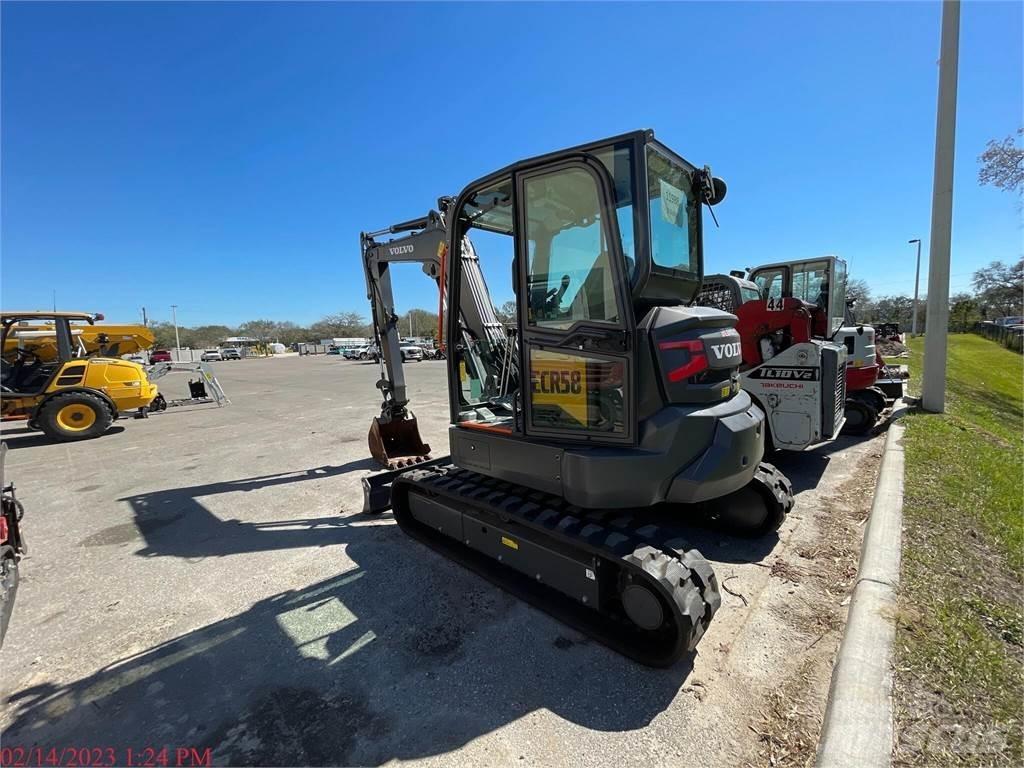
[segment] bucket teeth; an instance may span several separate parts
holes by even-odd
[[[371,456],[379,463],[389,469],[397,469],[409,467],[430,459],[430,446],[423,442],[419,432],[416,418],[410,415],[406,418],[397,418],[386,421],[376,418],[372,422],[368,435],[368,443]]]

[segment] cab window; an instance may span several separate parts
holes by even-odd
[[[796,264],[793,267],[792,296],[817,306],[826,312],[829,308],[829,293],[830,287],[828,283],[829,266],[827,261],[818,260]]]
[[[784,268],[776,268],[757,272],[754,276],[753,280],[757,286],[762,300],[783,298],[784,278]]]
[[[647,151],[648,192],[649,197],[651,254],[654,267],[677,270],[696,275],[700,271],[696,253],[697,231],[696,201],[691,189],[690,176],[687,171],[649,145]]]
[[[591,173],[580,168],[569,168],[529,178],[525,181],[526,231],[530,256],[528,268],[529,324],[540,327],[565,329],[580,321],[618,323],[620,318],[615,296],[613,272],[601,217],[597,183]]]

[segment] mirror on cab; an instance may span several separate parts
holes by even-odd
[[[712,171],[709,165],[705,165],[703,168],[695,173],[700,194],[703,198],[704,203],[710,206],[714,206],[721,202],[725,198],[727,190],[727,186],[724,180],[718,177],[713,176]]]
[[[716,205],[722,201],[726,196],[727,188],[726,182],[722,179],[718,177],[712,177],[713,198],[709,202],[710,205]]]

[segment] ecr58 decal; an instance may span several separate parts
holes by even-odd
[[[556,406],[584,426],[588,420],[587,377],[587,362],[575,356],[545,351],[535,350],[531,352],[530,363],[531,395],[533,405]]]

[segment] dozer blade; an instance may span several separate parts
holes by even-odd
[[[395,418],[388,421],[381,421],[379,417],[373,420],[368,435],[369,450],[373,458],[388,469],[398,469],[421,463],[429,459],[430,446],[423,442],[419,432],[416,418],[410,414],[407,418]]]

